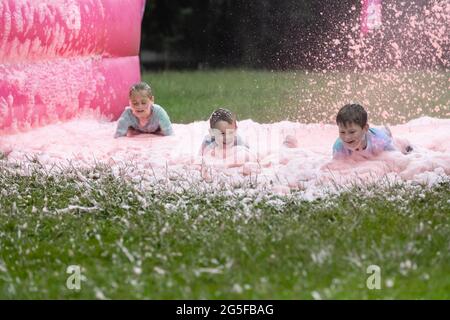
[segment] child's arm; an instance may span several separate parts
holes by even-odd
[[[395,146],[394,145],[392,134],[389,128],[385,126],[384,128],[371,128],[369,134],[372,133],[372,139],[371,146],[375,155],[379,154],[383,151],[395,151],[397,150]]]
[[[344,159],[347,155],[346,151],[341,140],[338,138],[334,144],[333,147],[333,159],[337,160],[342,159]]]
[[[206,150],[208,146],[205,142],[206,141],[204,141],[201,146],[200,149],[199,155],[200,153],[200,155],[204,155],[205,151]]]
[[[126,110],[124,110],[119,119],[114,137],[115,138],[126,136],[129,128],[132,124],[132,121],[129,114],[129,112],[126,108]]]
[[[173,131],[172,125],[169,117],[167,113],[163,108],[159,108],[157,115],[158,115],[159,122],[159,126],[162,134],[166,136],[171,135],[173,135],[174,132]]]
[[[387,142],[384,148],[385,151],[395,151],[397,150],[394,145],[392,140],[388,142]]]
[[[213,149],[214,147],[214,140],[210,137],[212,136],[207,135],[203,140],[200,150],[200,155],[204,155],[206,151]]]

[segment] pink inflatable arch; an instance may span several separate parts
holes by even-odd
[[[128,99],[127,94],[129,85],[140,80],[139,48],[142,16],[145,8],[145,0],[10,0],[0,0],[0,131],[11,131],[68,119],[86,110],[94,110],[113,119],[119,116]]]

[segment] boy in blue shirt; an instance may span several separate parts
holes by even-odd
[[[173,131],[169,116],[162,107],[154,103],[154,97],[150,86],[145,81],[132,86],[129,92],[130,106],[126,107],[119,119],[114,137],[130,136],[141,133],[158,133],[164,135],[172,135]]]
[[[380,128],[369,128],[367,121],[367,113],[361,105],[357,104],[347,104],[339,110],[336,118],[336,122],[339,128],[339,137],[333,145],[333,159],[343,159],[349,157],[354,154],[360,155],[366,158],[377,155],[384,151],[393,151],[397,150],[394,146],[392,135],[388,127]],[[412,147],[407,145],[405,153],[412,151]]]

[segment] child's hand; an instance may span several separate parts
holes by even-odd
[[[132,137],[139,134],[140,132],[137,130],[131,127],[130,127],[127,132],[127,137]]]
[[[401,138],[393,138],[394,146],[404,154],[407,154],[412,152],[413,150],[413,148],[411,144],[407,139]]]

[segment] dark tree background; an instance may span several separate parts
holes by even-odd
[[[148,0],[142,26],[141,60],[144,68],[193,68],[236,67],[278,69],[290,69],[295,68],[310,69],[323,68],[337,60],[337,67],[349,67],[347,55],[348,44],[345,37],[340,34],[340,44],[336,46],[329,46],[343,23],[348,26],[358,24],[361,6],[361,0],[183,0]],[[407,2],[408,6],[415,4],[424,5],[430,0],[412,0]],[[391,38],[403,36],[394,34],[399,28],[393,27],[386,35]],[[388,4],[405,3],[404,0],[390,0]],[[383,17],[388,17],[395,13],[384,10]],[[380,42],[379,50],[385,50]],[[360,32],[348,29],[348,32]]]
[[[142,50],[154,52],[152,56],[143,57],[144,67],[158,67],[162,68],[191,67],[195,68],[210,67],[246,67],[280,69],[291,68],[313,68],[317,62],[312,58],[321,48],[320,44],[329,31],[333,30],[341,17],[347,18],[351,6],[360,6],[360,0],[324,1],[320,0],[168,0],[148,0],[142,27]],[[358,20],[359,12],[358,8],[353,18]]]

